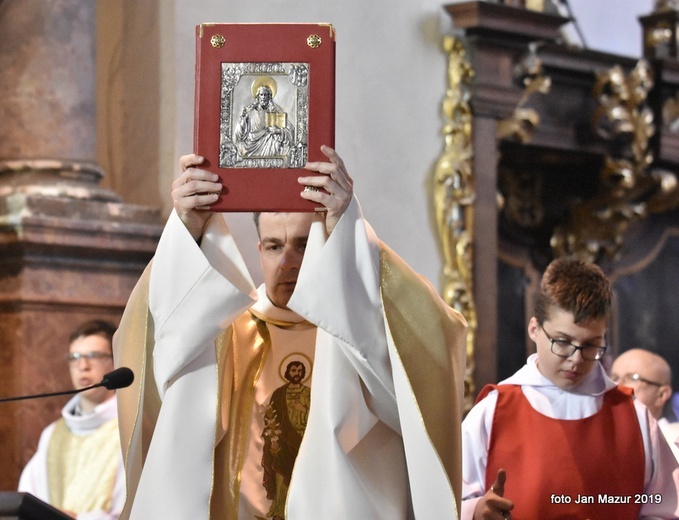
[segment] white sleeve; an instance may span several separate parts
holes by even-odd
[[[497,391],[493,390],[470,410],[462,423],[462,468],[463,476],[461,514],[461,520],[471,520],[478,500],[486,493],[485,484],[489,441],[497,398]]]
[[[47,471],[47,452],[50,440],[56,423],[52,423],[45,428],[41,434],[36,452],[24,468],[21,474],[18,486],[18,492],[27,492],[46,502],[49,502],[49,489]]]
[[[370,226],[364,220],[357,201],[355,197],[326,241],[324,222],[319,221],[313,223],[295,291],[288,304],[292,310],[318,326],[312,393],[314,400],[288,496],[288,514],[297,518],[322,518],[328,509],[342,512],[342,518],[457,518],[453,491],[440,458],[428,434],[413,391],[391,335],[382,299],[381,274],[381,245]],[[313,497],[309,496],[308,489],[314,489]]]
[[[242,258],[221,214],[216,214],[210,219],[199,247],[174,211],[161,236],[150,274],[149,303],[154,329],[153,369],[162,404],[132,506],[130,518],[208,518],[209,497],[212,486],[212,473],[208,468],[212,466],[215,437],[215,419],[219,389],[216,370],[217,352],[215,341],[226,328],[256,300],[256,291]]]
[[[319,219],[313,223],[295,291],[288,304],[290,308],[339,341],[349,354],[349,359],[366,387],[370,406],[374,413],[395,430],[399,430],[398,417],[390,365],[380,289],[380,249],[379,242],[373,231],[364,220],[357,199],[353,198],[350,204],[326,242],[324,223]]]
[[[673,519],[679,518],[679,465],[670,448],[655,419],[651,417],[646,407],[635,399],[635,406],[644,442],[646,466],[644,482],[644,492],[638,499],[642,501],[639,517],[640,520]]]
[[[200,245],[195,242],[174,210],[160,239],[150,275],[149,303],[155,326],[154,373],[160,395],[163,396],[169,383],[207,348],[212,348],[219,333],[256,300],[256,291],[246,266],[228,229],[221,214],[216,214],[210,219]]]

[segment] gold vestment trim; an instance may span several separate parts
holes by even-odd
[[[460,428],[464,406],[464,389],[467,323],[461,314],[443,303],[433,287],[413,271],[407,264],[382,243],[381,248],[381,284],[383,305],[389,328],[394,344],[419,408],[422,422],[447,474],[459,516],[460,510],[462,484],[461,461],[461,432]]]
[[[118,466],[120,446],[118,432],[118,422],[115,418],[103,424],[93,433],[86,435],[75,435],[69,429],[63,417],[56,424],[49,442],[47,454],[47,470],[50,504],[58,508],[80,513],[99,510],[110,511],[112,504],[112,498]]]

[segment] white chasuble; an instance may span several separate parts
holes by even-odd
[[[168,221],[151,268],[145,273],[127,307],[115,344],[117,362],[130,365],[139,377],[125,395],[119,396],[121,429],[128,471],[128,504],[122,518],[253,520],[250,514],[273,519],[283,506],[286,520],[346,519],[387,520],[457,518],[460,485],[459,432],[462,410],[466,322],[443,302],[434,289],[378,240],[363,218],[354,198],[329,238],[321,220],[313,223],[298,282],[288,307],[318,328],[311,354],[296,346],[271,355],[269,342],[287,334],[250,316],[249,306],[257,316],[263,295],[257,295],[246,268],[220,215],[212,217],[198,247],[174,212]],[[304,429],[292,474],[286,468],[284,443]],[[307,356],[312,363],[313,378],[299,372]],[[268,497],[261,501],[260,476]],[[289,481],[286,502],[279,492]],[[253,497],[243,506],[244,494]]]

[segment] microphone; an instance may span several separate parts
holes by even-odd
[[[102,386],[109,390],[113,390],[127,387],[131,385],[134,380],[134,372],[129,368],[123,366],[104,375],[101,382],[93,387]]]
[[[123,366],[104,375],[101,382],[81,389],[57,392],[39,394],[15,397],[1,398],[0,403],[5,402],[29,399],[65,395],[70,395],[99,387],[104,387],[109,390],[113,390],[127,387],[131,385],[134,380],[134,372],[129,368]]]

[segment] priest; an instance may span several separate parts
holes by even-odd
[[[180,159],[182,172],[173,184],[173,208],[153,260],[134,289],[115,339],[115,362],[133,368],[136,375],[134,385],[119,395],[119,418],[128,479],[128,501],[122,518],[205,519],[365,519],[458,518],[461,486],[460,427],[462,413],[466,323],[463,317],[444,303],[430,284],[415,273],[377,237],[363,217],[344,163],[332,148],[321,147],[328,161],[307,163],[308,175],[299,178],[301,196],[326,209],[316,213],[263,213],[255,215],[264,285],[256,289],[222,215],[208,211],[222,187],[216,175],[200,168],[204,158],[191,154]],[[291,427],[302,437],[292,442]]]

